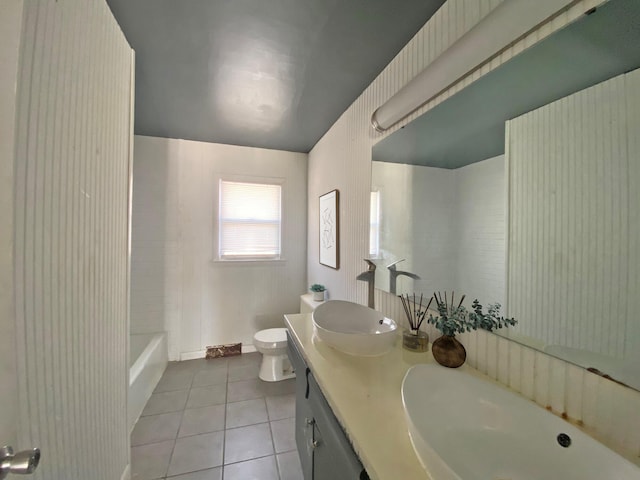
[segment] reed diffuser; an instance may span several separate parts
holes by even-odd
[[[423,311],[423,303],[424,297],[422,293],[418,305],[415,292],[412,299],[409,294],[399,295],[410,327],[409,329],[403,332],[403,347],[411,351],[418,352],[425,352],[428,348],[428,336],[426,332],[420,330],[420,327],[425,319],[427,312],[432,302],[433,298],[432,296]]]

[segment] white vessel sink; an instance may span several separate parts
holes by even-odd
[[[372,309],[352,302],[337,300],[332,300],[324,303],[316,308],[312,315],[315,336],[334,348],[350,355],[363,356],[377,356],[388,352],[392,347],[397,337],[397,325],[392,319],[386,318],[383,314]]]
[[[633,464],[563,420],[524,398],[500,386],[473,376],[467,373],[429,364],[413,366],[407,373],[402,383],[402,398],[412,444],[421,463],[435,480],[476,480],[499,479],[524,480],[557,479],[568,480],[640,479],[640,468]],[[560,434],[570,437],[570,445],[566,448],[559,444],[567,439]]]

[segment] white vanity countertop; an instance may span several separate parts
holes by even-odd
[[[313,336],[312,314],[292,314],[285,316],[285,322],[300,351],[322,390],[335,415],[343,427],[364,467],[372,480],[410,479],[414,480],[431,479],[420,463],[411,444],[402,406],[401,385],[406,371],[413,365],[420,363],[434,363],[431,353],[412,353],[402,348],[401,334],[394,347],[388,354],[377,357],[354,357],[335,350]],[[425,414],[439,414],[425,410]]]

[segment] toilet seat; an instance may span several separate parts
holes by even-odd
[[[286,348],[287,345],[286,328],[272,328],[259,331],[254,335],[254,344],[256,348],[271,349],[279,349]]]

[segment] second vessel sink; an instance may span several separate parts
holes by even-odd
[[[573,480],[640,479],[640,468],[599,443],[572,425],[526,399],[491,382],[466,373],[431,364],[422,364],[409,369],[402,383],[402,399],[411,440],[418,458],[435,480],[477,480],[498,479],[529,480],[552,479]]]
[[[316,308],[312,315],[315,336],[329,345],[347,354],[359,356],[377,356],[387,353],[392,347],[397,337],[397,326],[395,322],[375,310],[352,302],[337,300],[330,300]]]

